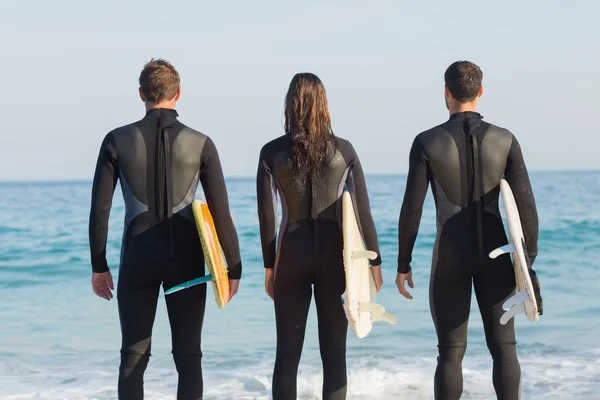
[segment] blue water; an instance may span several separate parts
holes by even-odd
[[[95,296],[91,290],[87,228],[90,198],[90,183],[46,183],[0,184],[0,399],[115,399],[120,340],[116,300],[108,302]],[[572,173],[536,173],[531,175],[540,217],[540,253],[535,264],[542,284],[545,313],[537,323],[531,323],[521,314],[517,319],[518,352],[523,370],[523,399],[600,399],[600,274],[600,172]],[[399,295],[394,284],[397,223],[405,182],[405,176],[367,178],[373,212],[381,242],[385,283],[378,300],[399,318],[396,326],[379,323],[368,337],[360,340],[348,333],[349,399],[432,399],[433,393],[432,379],[436,361],[436,339],[428,302],[428,283],[435,224],[433,201],[429,193],[414,254],[414,300],[408,301]],[[254,180],[238,179],[227,182],[241,244],[245,272],[238,296],[222,311],[217,308],[210,290],[203,334],[205,399],[268,399],[275,347],[275,328],[272,302],[263,291],[264,274],[258,237]],[[175,399],[176,375],[170,352],[170,337],[164,300],[161,296],[154,332],[152,356],[145,379],[148,399]],[[464,370],[464,399],[495,399],[491,382],[491,359],[486,349],[481,320],[473,300]],[[299,399],[320,399],[321,375],[314,304],[311,309],[298,383]],[[117,187],[110,223],[108,261],[117,276],[124,210],[121,194]]]

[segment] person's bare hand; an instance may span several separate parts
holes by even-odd
[[[113,298],[112,290],[114,290],[114,286],[112,276],[110,271],[100,273],[92,273],[92,287],[94,292],[97,296],[102,298],[108,301]]]
[[[408,281],[408,285],[409,287],[414,289],[414,285],[412,279],[412,270],[410,273],[404,274],[398,273],[397,276],[396,280],[396,284],[400,293],[401,294],[406,298],[410,300],[414,299],[413,298],[411,294],[405,289],[405,284],[404,286],[405,281]]]
[[[266,269],[265,270],[265,290],[267,294],[270,298],[274,300],[274,276],[273,269],[269,268],[268,268]]]
[[[381,287],[383,284],[383,280],[380,266],[372,266],[371,269],[371,274],[372,274],[376,289],[377,293],[379,292]]]
[[[229,301],[237,294],[239,286],[240,280],[238,279],[230,279],[229,282],[229,289],[230,287],[229,294]]]

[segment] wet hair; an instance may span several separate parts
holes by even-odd
[[[335,142],[335,137],[331,127],[331,122],[325,88],[321,80],[315,75],[311,73],[298,73],[292,78],[285,100],[285,131],[292,142],[291,168],[294,178],[299,182],[305,182],[309,179],[313,182],[320,182],[323,177],[323,171]]]

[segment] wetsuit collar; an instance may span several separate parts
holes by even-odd
[[[173,127],[178,115],[177,111],[173,109],[161,108],[155,108],[147,111],[144,120],[156,120],[157,127],[160,129],[171,127]]]
[[[144,119],[155,119],[169,117],[174,118],[178,117],[178,113],[175,109],[161,108],[152,108],[154,109],[149,109],[146,113]]]
[[[462,112],[458,112],[453,114],[449,117],[449,120],[454,121],[464,121],[468,119],[483,119],[483,117],[480,113],[473,111],[466,111]]]

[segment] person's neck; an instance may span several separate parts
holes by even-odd
[[[452,115],[457,113],[466,112],[477,112],[476,107],[478,105],[474,102],[465,103],[461,103],[455,102],[457,103],[452,104],[449,109],[449,115]]]
[[[171,101],[168,101],[159,103],[154,103],[146,102],[145,105],[146,111],[148,111],[152,109],[157,109],[161,108],[164,109],[175,109],[175,102]]]

